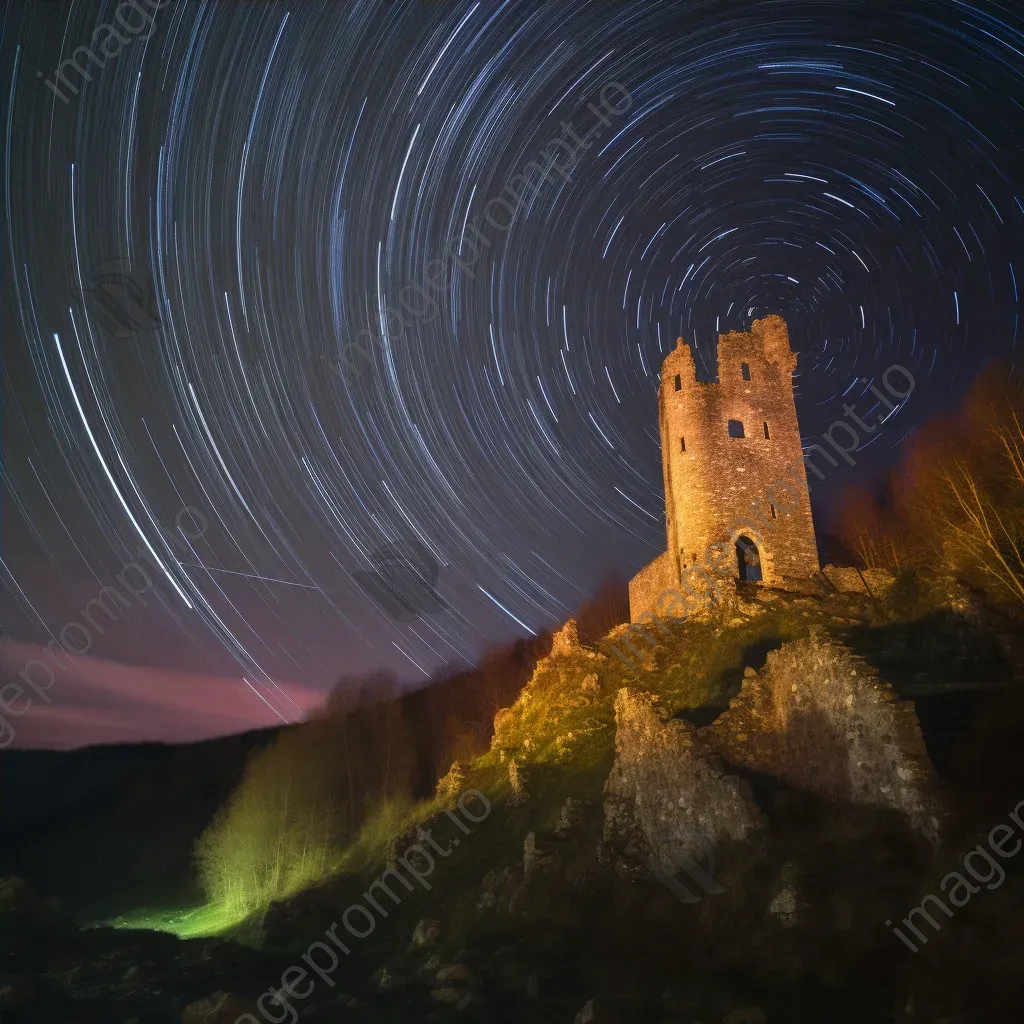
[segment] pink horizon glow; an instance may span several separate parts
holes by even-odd
[[[326,693],[308,685],[289,681],[257,687],[258,695],[243,679],[121,663],[97,657],[58,653],[64,669],[54,666],[55,658],[43,645],[15,642],[0,643],[0,745],[12,748],[67,749],[100,744],[150,742],[183,743],[302,720],[325,701]],[[52,703],[46,703],[19,675],[34,658],[53,666],[55,680],[46,693]],[[47,680],[44,672],[37,665],[32,678]]]

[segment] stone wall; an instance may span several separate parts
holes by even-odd
[[[934,840],[939,828],[937,805],[930,792],[929,781],[933,774],[912,702],[898,701],[891,686],[877,677],[873,669],[839,642],[816,636],[788,643],[768,655],[766,666],[759,674],[748,669],[740,694],[730,702],[730,708],[697,735],[730,763],[756,769],[826,799],[889,807],[903,812],[917,830]]]
[[[622,688],[615,699],[615,760],[605,785],[605,850],[624,855],[632,865],[652,855],[669,874],[708,854],[708,844],[743,838],[766,824],[743,780],[722,773],[705,757],[692,724],[679,720],[663,721],[651,694]]]
[[[664,552],[638,572],[629,582],[629,598],[630,620],[637,623],[641,615],[649,613],[660,616],[657,606],[659,599],[665,592],[678,586],[678,581],[673,572],[668,552]]]
[[[680,574],[695,562],[704,562],[708,547],[744,534],[759,545],[765,582],[776,583],[784,576],[805,577],[818,570],[817,552],[792,383],[797,356],[791,351],[785,321],[777,315],[754,321],[749,333],[729,332],[718,339],[718,383],[697,382],[690,348],[682,343],[664,360],[660,394],[663,459],[666,463],[670,551],[679,556]],[[743,424],[743,438],[729,435],[729,420]],[[722,549],[721,562],[724,568],[735,552]],[[746,366],[750,379],[745,381],[742,367]]]

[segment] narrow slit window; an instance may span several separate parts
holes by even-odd
[[[677,391],[681,390],[681,375],[677,374],[674,378],[674,389]]]
[[[743,381],[751,381],[750,369],[748,363],[741,363],[741,373]]]
[[[680,437],[681,452],[685,452],[686,450],[685,437]]]
[[[728,420],[728,436],[732,438],[744,438],[745,436],[743,424],[740,420]]]
[[[764,421],[763,428],[764,432],[764,436],[766,439],[770,439],[770,435],[768,423]]]
[[[777,519],[776,510],[774,504],[770,504],[769,506],[770,510],[770,514],[772,519]]]

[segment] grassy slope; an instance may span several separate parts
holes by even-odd
[[[458,886],[474,892],[490,866],[521,863],[523,834],[528,830],[553,830],[566,797],[598,802],[614,755],[614,702],[617,691],[625,686],[655,693],[667,715],[677,715],[709,704],[723,706],[739,686],[745,666],[761,667],[769,651],[816,628],[838,636],[875,662],[892,681],[903,671],[921,675],[920,633],[924,632],[931,649],[932,674],[955,671],[958,663],[943,650],[943,641],[960,644],[956,627],[944,622],[927,595],[900,587],[884,602],[847,594],[821,598],[760,592],[759,601],[735,601],[704,618],[677,622],[660,635],[658,644],[635,669],[591,644],[541,661],[531,679],[508,710],[500,713],[490,750],[467,764],[458,765],[438,789],[453,794],[475,787],[503,809],[480,829],[488,837],[474,842],[474,851],[461,850]],[[358,840],[340,854],[341,873],[327,884],[336,894],[326,902],[340,908],[383,868],[391,840],[435,818],[447,802],[437,798],[417,804],[387,807],[365,824]],[[144,914],[116,922],[124,927],[151,927],[186,936],[252,932],[244,920],[246,911],[207,906],[168,914]],[[530,799],[526,810],[509,807],[509,764],[514,759]],[[992,652],[986,671],[999,671],[998,655]],[[451,892],[449,901],[456,905],[462,897]],[[609,635],[616,640],[622,626]]]

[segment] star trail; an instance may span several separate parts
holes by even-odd
[[[8,641],[44,644],[141,549],[155,577],[151,601],[97,638],[93,655],[245,681],[240,698],[297,718],[285,682],[325,691],[342,675],[386,667],[410,683],[446,664],[472,664],[486,646],[561,623],[611,570],[629,575],[665,547],[656,399],[658,366],[679,335],[695,345],[699,374],[713,376],[716,331],[745,330],[755,317],[781,312],[798,351],[797,406],[806,440],[824,431],[850,400],[865,414],[879,405],[869,386],[894,362],[912,371],[918,387],[876,437],[861,466],[815,489],[816,514],[826,517],[841,488],[892,464],[898,445],[925,420],[953,406],[988,358],[1016,359],[1024,252],[1024,17],[1013,5],[939,1],[922,4],[669,2],[179,2],[141,6],[153,25],[102,51],[127,4],[11,2],[3,18],[4,482],[3,624]],[[429,611],[401,617],[359,580],[391,557],[426,566]],[[558,138],[580,140],[560,172],[496,216],[494,200]],[[121,332],[98,302],[97,268],[111,266],[142,312]],[[209,523],[185,542],[173,523],[187,506]]]

